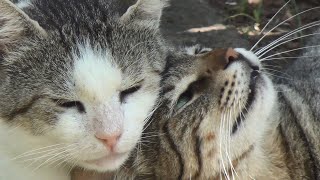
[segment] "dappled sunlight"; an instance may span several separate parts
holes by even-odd
[[[227,28],[225,25],[221,24],[216,24],[214,25],[205,27],[193,28],[186,30],[185,32],[193,33],[206,32],[215,31],[228,29]]]

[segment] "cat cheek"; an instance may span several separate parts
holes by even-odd
[[[51,132],[52,136],[56,136],[60,142],[61,141],[68,143],[74,143],[78,141],[81,141],[82,137],[85,137],[88,132],[87,126],[88,127],[87,123],[86,123],[84,115],[80,114],[74,110],[69,110],[57,116],[58,120],[53,131]]]
[[[153,107],[156,105],[156,101],[158,97],[157,92],[153,93],[149,92],[149,93],[142,91],[140,93],[135,95],[128,99],[127,103],[123,104],[124,116],[124,133],[121,139],[120,138],[119,149],[122,150],[128,150],[134,147],[140,138],[144,127],[144,125],[148,124],[148,118],[152,116],[153,111]]]

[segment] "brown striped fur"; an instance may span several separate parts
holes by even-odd
[[[274,89],[265,84],[262,88],[269,88],[268,93],[280,91],[273,97],[260,97],[247,111],[249,111],[233,133],[230,124],[224,124],[224,130],[219,130],[223,116],[230,116],[231,124],[237,123],[235,114],[239,113],[239,109],[234,109],[233,112],[223,113],[228,103],[222,104],[218,101],[225,101],[221,97],[220,92],[229,94],[228,90],[237,87],[237,80],[245,84],[246,75],[238,74],[232,74],[220,76],[226,69],[213,69],[207,66],[212,74],[207,76],[207,70],[198,68],[207,62],[202,62],[207,55],[184,56],[180,55],[169,58],[166,72],[162,83],[165,90],[167,86],[174,86],[165,91],[163,105],[158,109],[146,131],[141,143],[126,166],[117,173],[116,178],[121,179],[212,179],[216,180],[223,179],[256,179],[260,180],[303,179],[319,179],[320,148],[319,113],[316,109],[320,106],[313,106],[308,102],[313,102],[313,97],[319,99],[318,87],[320,74],[318,72],[320,64],[316,59],[298,60],[287,71],[296,81],[285,81],[273,80]],[[194,98],[183,108],[177,111],[173,108],[179,96],[192,84],[202,78],[195,86]],[[254,117],[250,117],[251,111],[255,111],[254,106],[258,106],[259,101],[269,104],[270,109],[268,113],[263,113],[263,109]],[[230,141],[228,148],[229,158],[223,165],[220,163],[223,143]],[[247,91],[242,97],[238,102],[247,101]],[[319,50],[305,53],[310,56],[320,52]],[[211,56],[211,61],[214,61],[222,56],[216,57]],[[224,133],[223,142],[218,138]],[[309,71],[300,72],[302,68]],[[226,137],[225,131],[230,132]],[[217,50],[210,53],[216,54]],[[240,54],[240,59],[245,57]],[[314,76],[308,76],[309,72]]]

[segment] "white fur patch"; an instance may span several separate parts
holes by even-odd
[[[38,161],[39,165],[48,161],[59,158],[67,160],[67,163],[74,164],[86,168],[99,171],[115,170],[122,165],[139,140],[146,120],[149,117],[158,97],[160,77],[148,73],[146,69],[142,66],[137,71],[144,73],[140,78],[145,80],[141,84],[141,88],[136,92],[129,94],[125,102],[120,102],[120,91],[127,89],[126,80],[137,79],[137,77],[130,77],[130,75],[124,75],[113,60],[110,52],[106,49],[94,48],[87,44],[79,44],[77,53],[73,53],[74,66],[66,74],[65,80],[69,91],[61,95],[62,100],[79,101],[85,108],[85,112],[79,112],[76,106],[66,107],[46,107],[49,108],[61,108],[56,117],[54,125],[42,126],[43,134],[36,136],[32,135],[25,127],[14,127],[16,134],[12,135],[2,129],[9,129],[0,121],[0,169],[5,169],[10,168],[16,170],[13,172],[25,172],[20,170],[20,167],[27,167],[27,172],[31,172],[34,167],[30,167],[24,162],[12,161],[1,164],[1,157],[9,157],[9,160],[20,154],[37,149],[47,147],[58,147],[60,154],[56,154],[52,159],[45,158]],[[18,8],[9,2],[0,0],[0,19],[3,14],[8,14],[7,18],[11,26],[4,29],[0,29],[0,37],[5,36],[5,41],[12,41],[11,35],[17,35],[17,30],[23,32],[25,21],[30,22],[36,25],[36,23],[30,19]],[[102,133],[113,133],[113,131],[120,129],[122,134],[113,149],[113,153],[101,140],[96,137],[97,129],[105,132]],[[60,174],[64,177],[68,176],[64,168],[58,167],[62,169],[62,173],[57,173],[57,167],[42,166],[37,172],[45,174],[48,178],[38,177],[40,178],[32,178],[36,180],[42,179],[59,179],[63,180],[69,178],[59,178]],[[100,164],[91,163],[87,161],[102,160],[106,160]],[[58,175],[53,178],[50,178],[51,174]],[[0,173],[0,180],[4,175]],[[9,177],[4,179],[18,179]],[[135,82],[127,83],[132,85]],[[16,19],[13,17],[21,17]],[[25,120],[29,120],[27,116]],[[40,153],[36,155],[44,155]]]
[[[80,52],[80,56],[74,55],[75,62],[74,71],[74,77],[77,94],[80,97],[89,102],[92,102],[97,100],[102,101],[110,99],[115,93],[120,91],[121,79],[121,71],[116,66],[113,62],[113,58],[107,50],[95,49],[87,44],[83,46],[81,44],[79,47]]]
[[[10,126],[0,118],[0,167],[1,171],[0,176],[0,180],[44,180],[42,179],[51,180],[69,180],[70,178],[66,171],[62,169],[55,168],[52,166],[44,165],[40,167],[41,163],[53,156],[45,156],[45,153],[49,153],[50,148],[43,148],[52,144],[44,137],[35,137],[31,135],[27,132],[22,129],[19,125],[15,126]],[[51,149],[55,149],[53,145]],[[37,157],[39,161],[35,161]],[[60,146],[55,146],[56,147],[62,147]],[[39,168],[35,170],[38,166]]]
[[[261,64],[259,59],[254,53],[243,48],[235,48],[234,50],[239,53],[243,55],[250,63],[256,65],[260,68],[261,68]]]

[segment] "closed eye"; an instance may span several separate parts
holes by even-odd
[[[138,91],[141,87],[140,84],[139,86],[135,86],[127,89],[121,92],[120,93],[120,102],[123,103],[124,103],[127,97],[133,94]]]
[[[191,88],[189,87],[187,90],[180,95],[177,102],[175,106],[175,111],[177,111],[184,107],[187,103],[191,101],[194,95],[194,93],[193,93]]]
[[[82,102],[78,101],[73,101],[61,100],[53,99],[57,104],[58,106],[69,109],[70,108],[75,108],[81,113],[85,113],[85,111],[86,113],[85,108]]]
[[[207,87],[209,83],[207,78],[201,78],[196,81],[192,82],[188,87],[186,91],[185,91],[180,95],[174,108],[175,113],[183,108],[193,100],[195,96],[195,94],[199,94],[204,91]]]

